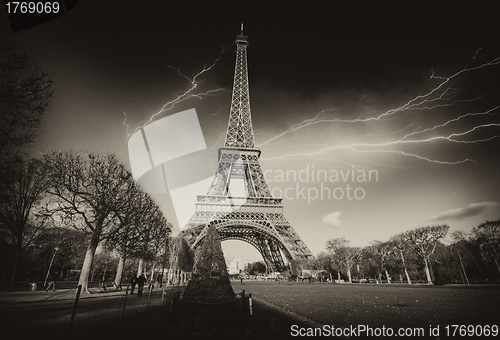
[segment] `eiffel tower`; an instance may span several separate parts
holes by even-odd
[[[235,41],[237,49],[235,72],[229,121],[225,143],[218,151],[218,167],[208,191],[207,195],[198,195],[194,214],[183,229],[182,233],[194,250],[201,244],[209,225],[215,225],[220,241],[229,240],[240,240],[251,244],[259,251],[271,271],[283,271],[290,260],[313,258],[312,253],[284,217],[282,199],[273,198],[262,171],[259,162],[261,151],[255,147],[250,107],[247,62],[248,37],[243,34],[243,24],[241,24],[241,31]],[[234,187],[234,182],[239,182],[244,195],[232,196],[231,191]]]

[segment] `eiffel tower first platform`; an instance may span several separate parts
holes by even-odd
[[[201,245],[209,225],[215,225],[220,241],[231,240],[240,240],[251,244],[259,251],[270,270],[281,271],[285,269],[288,262],[294,259],[308,259],[314,256],[283,215],[282,199],[273,198],[262,171],[259,161],[261,151],[254,146],[254,139],[250,108],[247,63],[247,55],[248,37],[243,35],[243,23],[241,30],[235,41],[237,48],[235,72],[228,128],[224,146],[218,149],[218,167],[208,191],[207,195],[198,195],[194,214],[183,229],[182,233],[190,245],[195,249]],[[233,197],[230,192],[233,187],[231,181],[240,183],[244,193]]]

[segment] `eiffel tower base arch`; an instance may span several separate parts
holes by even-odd
[[[226,227],[220,227],[218,230],[221,242],[227,240],[237,240],[245,242],[255,247],[261,255],[269,271],[276,272],[276,271],[281,272],[285,270],[287,265],[292,259],[292,257],[288,251],[278,239],[260,229],[243,225],[229,225]]]
[[[281,213],[264,213],[234,212],[216,219],[195,226],[196,217],[203,217],[207,218],[207,212],[197,211],[190,222],[190,228],[183,231],[183,235],[194,250],[203,244],[203,240],[209,225],[215,225],[220,241],[233,240],[237,240],[245,242],[253,246],[259,251],[269,270],[275,272],[281,272],[286,270],[289,263],[295,259],[303,259],[312,258],[312,255],[300,238],[289,224]],[[276,205],[269,209],[276,209]]]
[[[216,229],[218,233],[220,241],[233,240],[237,240],[245,242],[253,246],[258,250],[267,266],[270,271],[283,271],[286,269],[286,265],[293,259],[290,253],[282,243],[274,236],[255,223],[250,222],[235,224],[228,222],[218,224],[216,222]]]

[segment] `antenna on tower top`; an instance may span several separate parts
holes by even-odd
[[[241,22],[240,27],[240,32],[236,37],[236,41],[234,42],[238,43],[236,44],[243,43],[247,45],[248,45],[248,36],[247,38],[244,34],[244,24],[245,23]]]

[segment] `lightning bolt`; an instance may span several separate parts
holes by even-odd
[[[307,119],[291,127],[257,146],[285,145],[290,146],[290,140],[301,137],[292,134],[297,131],[318,124],[356,124],[386,122],[390,120],[401,118],[403,114],[409,114],[419,111],[426,111],[431,112],[436,109],[457,107],[476,102],[492,94],[491,92],[467,99],[458,99],[459,89],[454,87],[454,83],[465,74],[500,65],[500,57],[475,66],[470,66],[477,57],[481,50],[480,48],[468,63],[460,70],[449,76],[438,76],[432,68],[429,79],[434,85],[397,107],[380,113],[372,114],[368,117],[361,115],[354,119],[329,118],[325,115],[341,110],[341,108],[325,109],[315,114],[313,118]],[[270,158],[262,159],[269,161],[281,161],[286,159],[324,156],[335,150],[347,150],[358,153],[391,153],[433,163],[454,165],[469,162],[477,162],[472,158],[466,158],[453,161],[447,161],[426,157],[422,155],[393,149],[386,149],[386,147],[394,147],[398,145],[404,145],[435,142],[439,140],[451,143],[464,144],[472,144],[486,142],[500,137],[499,133],[483,138],[467,138],[477,131],[483,129],[495,129],[499,127],[500,123],[490,122],[478,124],[460,131],[454,131],[447,133],[439,133],[444,128],[452,128],[452,124],[473,117],[490,117],[498,115],[499,105],[480,112],[473,112],[465,113],[441,123],[426,127],[419,127],[399,138],[384,142],[376,143],[360,142],[343,145],[330,145],[315,151],[292,153]],[[396,131],[386,135],[399,135],[417,125],[418,116],[413,122]],[[277,142],[289,135],[293,135],[287,138],[287,143]],[[432,133],[436,134],[433,136],[427,136]]]
[[[454,122],[456,122],[462,119],[467,117],[474,116],[488,115],[497,110],[500,108],[500,106],[497,106],[484,112],[470,113],[464,114],[456,118],[449,120],[442,124],[438,125],[422,130],[416,131],[405,136],[401,139],[401,141],[413,135],[419,134],[435,130],[439,128],[444,127]]]
[[[156,119],[160,115],[170,110],[180,103],[192,98],[202,99],[204,97],[214,95],[222,91],[226,91],[227,89],[220,87],[202,92],[198,92],[196,91],[198,87],[204,80],[200,80],[199,78],[214,68],[221,58],[223,54],[231,45],[226,47],[222,47],[219,55],[212,64],[208,66],[204,65],[203,69],[191,77],[189,77],[181,73],[180,69],[169,65],[167,67],[175,70],[180,77],[184,78],[188,81],[189,85],[188,89],[183,92],[179,91],[173,99],[163,104],[161,108],[147,119],[143,121],[129,134],[130,124],[127,123],[127,117],[126,110],[123,111],[124,117],[123,123],[126,128],[127,138],[129,138],[136,132]]]
[[[123,110],[124,119],[123,123],[126,127],[126,131],[128,136],[127,138],[131,137],[130,136],[128,133],[130,126],[127,122],[128,117],[126,113],[126,110],[130,108],[132,105],[131,103],[128,107]]]

